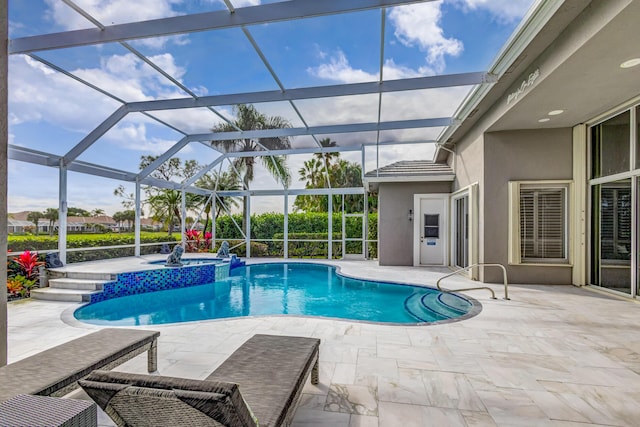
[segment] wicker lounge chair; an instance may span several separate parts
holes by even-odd
[[[110,369],[129,360],[133,357],[146,351],[148,352],[148,369],[150,373],[157,370],[157,338],[161,332],[153,331],[112,328],[107,328],[73,340],[5,366],[0,367],[0,403],[20,394],[27,394],[60,397],[78,387],[77,381],[85,377],[97,369]]]
[[[313,384],[318,384],[318,371],[319,339],[299,337],[264,335],[254,335],[221,364],[215,371],[204,380],[197,380],[103,371],[96,371],[79,383],[98,405],[120,426],[174,426],[179,425],[245,427],[277,427],[290,425],[305,383],[310,376]]]

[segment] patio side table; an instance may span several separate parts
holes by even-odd
[[[97,427],[97,407],[95,403],[83,400],[73,399],[67,399],[35,395],[18,395],[0,404],[0,426],[7,427],[38,426],[43,427]]]

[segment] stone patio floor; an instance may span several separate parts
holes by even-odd
[[[532,285],[510,285],[510,301],[490,299],[486,290],[468,292],[484,306],[476,317],[459,322],[424,326],[394,326],[302,317],[269,317],[197,322],[143,327],[160,331],[158,352],[160,375],[203,379],[243,342],[256,333],[308,336],[321,338],[319,386],[307,384],[293,426],[369,427],[484,426],[640,426],[640,306],[639,302],[571,286]],[[91,332],[100,327],[63,320],[62,315],[80,304],[24,300],[8,303],[8,340],[9,362],[37,353],[47,348]],[[407,267],[381,267],[374,261],[340,261],[331,263],[339,266],[345,274],[365,278],[431,285],[450,270]],[[118,271],[139,261],[132,258],[118,261],[76,265],[72,268]],[[146,373],[146,355],[140,355],[116,370]],[[442,285],[453,290],[479,284],[461,277],[444,280]],[[114,425],[104,413],[99,414],[99,423],[103,426]],[[75,391],[69,397],[89,399],[82,391]],[[502,285],[492,285],[498,296],[502,296]]]

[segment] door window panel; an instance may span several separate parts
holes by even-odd
[[[625,112],[591,128],[592,160],[592,178],[598,178],[630,170],[630,116],[631,118],[630,110]]]

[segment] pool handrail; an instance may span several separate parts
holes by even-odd
[[[436,283],[436,287],[443,292],[453,292],[453,291],[444,289],[440,287],[440,282],[444,279],[463,272],[472,268],[479,267],[499,267],[503,270],[504,292],[504,300],[511,300],[508,296],[508,284],[506,268],[502,264],[494,263],[476,263],[456,270],[451,273],[441,277]],[[492,294],[491,299],[497,299],[494,291],[490,287],[486,286],[476,287],[460,289],[456,289],[455,292],[484,289],[489,290]]]

